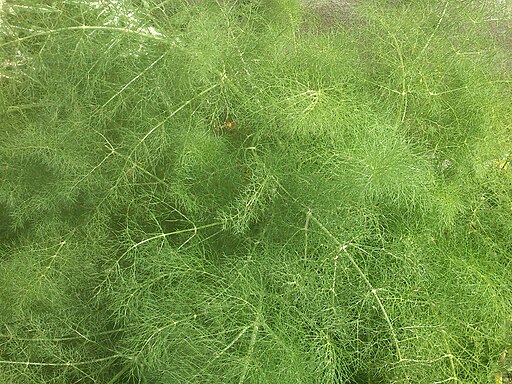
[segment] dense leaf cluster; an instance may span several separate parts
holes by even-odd
[[[76,0],[49,2],[24,0],[0,2],[0,382],[11,383],[481,383],[493,380],[502,351],[511,346],[512,177],[511,150],[510,60],[504,47],[511,14],[505,4],[492,6],[488,2],[432,1],[362,2],[350,9],[334,8],[341,16],[325,22],[317,4],[285,0],[230,1]]]

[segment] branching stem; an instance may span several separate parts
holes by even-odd
[[[394,343],[397,354],[398,361],[402,361],[402,354],[400,349],[399,344],[398,338],[395,331],[390,318],[385,308],[379,295],[378,294],[378,290],[374,288],[366,275],[356,262],[354,258],[350,254],[347,250],[348,246],[353,244],[342,244],[313,214],[311,218],[329,238],[331,238],[335,244],[339,247],[339,251],[344,253],[344,254],[355,269],[359,275],[365,283],[374,297],[381,311],[390,330],[391,335]]]
[[[13,44],[43,36],[45,36],[73,31],[104,31],[119,32],[137,35],[137,36],[162,42],[167,43],[171,43],[167,38],[156,35],[143,32],[139,30],[135,30],[127,28],[117,27],[102,25],[92,26],[94,25],[83,25],[79,26],[72,26],[60,28],[53,29],[37,32],[27,36],[8,41],[4,43],[0,44],[0,48],[12,44]],[[174,40],[174,44],[176,43]]]

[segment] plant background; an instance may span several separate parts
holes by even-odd
[[[512,235],[510,61],[511,3],[483,1],[404,1],[304,3],[295,0],[215,1],[89,1],[39,2],[26,0],[1,2],[0,13],[0,383],[482,383],[494,381],[502,351],[511,346],[511,297],[510,270]]]

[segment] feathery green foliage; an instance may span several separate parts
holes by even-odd
[[[306,2],[282,0],[64,1],[6,0],[0,7],[0,382],[13,383],[481,383],[494,381],[502,351],[512,346],[512,286],[509,282],[512,255],[511,74],[509,44],[512,12],[507,2],[413,1],[362,1],[356,5],[336,8],[340,18],[321,19],[334,2]]]

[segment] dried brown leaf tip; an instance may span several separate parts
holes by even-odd
[[[234,129],[236,124],[234,120],[227,120],[223,123],[222,127],[223,129],[230,130]]]
[[[214,128],[215,133],[220,135],[231,131],[235,130],[237,126],[235,119],[227,113],[225,112],[226,113],[222,113],[219,117],[218,122]]]

